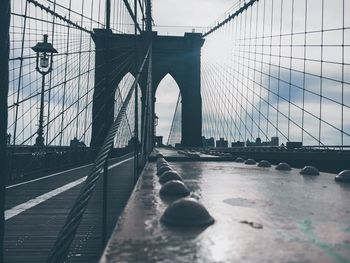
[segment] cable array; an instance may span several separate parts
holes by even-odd
[[[47,262],[64,262],[69,250],[70,246],[74,239],[77,230],[79,226],[86,208],[87,210],[88,203],[92,195],[104,166],[108,159],[108,155],[110,150],[113,146],[114,139],[122,124],[123,119],[126,115],[126,112],[133,95],[135,89],[137,88],[139,79],[144,69],[144,66],[149,59],[150,49],[149,49],[144,58],[141,64],[137,75],[128,91],[117,115],[109,131],[99,152],[92,168],[73,206],[68,215],[64,225],[59,234],[47,260]]]
[[[344,146],[350,144],[350,99],[350,59],[350,21],[344,13],[350,6],[350,1],[310,0],[260,0],[253,3],[243,11],[237,13],[224,23],[220,24],[206,36],[206,41],[202,49],[202,87],[203,109],[203,133],[204,137],[224,138],[231,142],[254,141],[258,138],[269,143],[272,137],[279,137],[279,142],[300,141],[305,145],[333,145]],[[251,1],[245,1],[245,5]]]
[[[94,28],[104,28],[105,1],[82,0],[78,1],[48,0],[37,1],[31,0],[18,2],[12,0],[10,35],[11,39],[10,43],[8,113],[9,118],[8,125],[8,133],[11,138],[11,145],[31,145],[35,144],[40,104],[41,76],[35,69],[36,54],[31,49],[37,42],[41,42],[44,34],[49,35],[49,40],[58,51],[53,58],[53,69],[45,80],[44,128],[45,145],[51,145],[60,146],[69,145],[71,140],[75,138],[89,145],[91,136],[92,110],[92,97],[94,89],[95,54],[95,46],[90,34]],[[133,21],[123,0],[111,0],[111,30],[116,33],[133,33]],[[139,1],[138,9],[141,15],[142,3]],[[143,23],[141,18],[139,24]]]
[[[108,161],[109,153],[112,148],[122,148],[130,146],[129,151],[135,148],[130,142],[135,135],[135,113],[136,105],[141,104],[141,91],[136,98],[134,90],[140,89],[138,83],[147,55],[141,67],[135,63],[135,50],[129,49],[122,52],[116,57],[98,67],[104,67],[114,59],[121,62],[120,67],[111,69],[110,74],[99,82],[95,81],[95,70],[99,70],[95,65],[95,57],[97,51],[93,39],[94,29],[107,28],[105,16],[107,1],[110,5],[109,24],[108,28],[114,33],[133,34],[136,26],[144,28],[144,1],[106,0],[28,0],[19,2],[12,0],[10,35],[9,84],[8,107],[8,133],[11,139],[12,152],[10,158],[9,177],[16,178],[18,171],[14,168],[17,164],[20,149],[29,150],[25,153],[28,158],[25,169],[34,171],[39,175],[43,174],[53,167],[47,167],[54,161],[54,169],[65,164],[59,163],[67,160],[73,164],[76,155],[86,163],[92,159],[99,150],[98,156],[82,190],[67,218],[66,222],[49,257],[48,262],[63,262],[70,250],[70,245],[75,239],[75,234],[100,176],[101,170]],[[76,141],[79,146],[89,146],[94,122],[101,114],[107,114],[102,105],[96,115],[92,115],[93,97],[101,96],[104,90],[103,86],[107,79],[113,81],[122,71],[133,72],[138,69],[135,79],[130,73],[126,75],[110,93],[114,98],[114,108],[108,109],[110,114],[114,113],[114,123],[101,149],[77,147]],[[52,56],[53,66],[52,71],[47,74],[43,82],[44,92],[42,93],[42,76],[36,69],[36,53],[30,48],[43,41],[43,34],[48,35],[48,40],[58,52]],[[40,95],[44,93],[43,119],[44,146],[31,147],[36,141],[40,112]],[[134,165],[130,172],[131,177],[139,172]],[[105,217],[107,209],[102,210]],[[38,170],[34,170],[36,164],[38,164]],[[120,45],[112,48],[121,49]],[[135,157],[139,155],[135,149]],[[130,11],[130,5],[135,8]],[[141,116],[140,109],[137,114]],[[107,234],[104,229],[103,234]]]
[[[173,117],[170,129],[169,135],[167,141],[167,145],[170,145],[175,146],[176,143],[181,143],[181,93],[179,92],[177,100]]]

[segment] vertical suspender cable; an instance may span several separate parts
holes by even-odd
[[[289,86],[288,105],[288,133],[287,131],[288,137],[288,141],[290,141],[290,131],[291,113],[291,104],[292,86],[292,74],[293,56],[293,41],[294,25],[293,27],[294,21],[294,1],[296,0],[292,0],[291,21],[291,37],[290,42],[290,61],[289,80]]]
[[[304,133],[305,113],[305,94],[306,74],[306,39],[307,23],[308,13],[307,9],[308,9],[307,1],[305,1],[305,7],[304,5],[305,10],[304,17],[305,15],[304,26],[304,34],[303,53],[303,75],[302,94],[302,119],[301,128],[302,132],[301,137],[301,141],[304,145]]]
[[[47,150],[49,135],[49,128],[50,114],[51,106],[50,108],[51,94],[51,89],[49,88],[48,91],[48,97],[47,112],[47,116],[46,120],[47,124],[46,129],[46,135],[45,150],[47,156]],[[54,43],[55,27],[55,21],[56,17],[54,15],[52,18],[52,24],[51,37],[52,43]],[[50,88],[51,87],[53,75],[52,77],[52,70],[49,75],[49,86]],[[53,5],[54,5],[53,10],[55,13],[56,9],[56,0],[54,0]],[[47,161],[45,158],[45,162]]]
[[[64,119],[66,96],[67,83],[68,63],[69,46],[70,42],[70,27],[68,27],[67,30],[67,36],[65,62],[65,68],[63,90],[62,106],[61,115],[60,137],[59,140],[59,146],[62,146],[63,135]],[[69,3],[68,19],[70,19],[71,13],[71,8],[72,0],[70,0]]]
[[[345,59],[344,60],[345,54],[344,45],[345,39],[345,35],[344,31],[345,25],[345,0],[343,0],[342,3],[342,29],[343,27],[342,34],[342,76],[341,81],[342,85],[341,90],[341,147],[343,148],[341,148],[343,151],[344,141],[344,81],[345,69],[344,65]]]
[[[17,90],[17,94],[15,115],[15,122],[13,136],[13,148],[15,148],[16,140],[17,127],[18,115],[19,100],[20,94],[21,83],[22,79],[23,63],[23,59],[20,60],[19,74]],[[28,3],[26,0],[24,17],[23,26],[22,36],[21,45],[21,58],[23,58],[24,48],[25,35],[27,22]]]
[[[139,130],[138,121],[138,87],[139,86],[137,83],[134,94],[135,100],[134,111],[134,183],[135,185],[138,178],[138,170],[139,166],[138,162],[139,156],[139,139],[138,128]],[[137,71],[138,65],[138,52],[137,31],[137,22],[136,24],[137,18],[137,0],[134,0],[134,12],[135,20],[134,25],[135,45],[135,71]]]
[[[22,33],[21,46],[21,56],[19,70],[19,74],[16,97],[15,110],[15,115],[13,135],[13,144],[11,157],[10,168],[10,175],[12,178],[12,173],[14,162],[14,157],[16,146],[17,127],[18,119],[19,102],[21,85],[22,79],[23,64],[24,44],[27,22],[28,2],[26,1],[25,5],[25,9]],[[9,29],[5,29],[5,33],[9,31]],[[6,23],[5,22],[4,27],[6,27]],[[8,86],[8,82],[7,84],[7,88]],[[7,122],[6,120],[6,124],[7,126]],[[10,9],[9,14],[11,11]],[[7,57],[9,56],[8,54]],[[7,116],[6,119],[7,121]]]
[[[318,143],[319,147],[321,145],[322,127],[322,112],[323,92],[323,79],[324,81],[323,74],[323,68],[324,60],[323,62],[324,54],[324,44],[323,46],[324,40],[324,15],[324,0],[322,0],[321,7],[321,52],[320,79],[320,93],[319,98],[320,96],[319,102],[320,106],[319,104],[319,128]]]

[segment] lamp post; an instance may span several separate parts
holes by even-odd
[[[153,147],[156,143],[156,127],[158,126],[159,122],[159,118],[155,113],[154,115],[154,132],[153,143]]]
[[[155,127],[158,126],[159,120],[159,118],[155,113],[154,118],[154,125]],[[154,134],[156,137],[156,127],[154,130]]]
[[[40,109],[39,122],[38,126],[37,135],[38,135],[36,139],[35,146],[44,146],[43,127],[43,119],[44,103],[45,81],[45,75],[52,71],[53,53],[58,53],[51,43],[48,43],[48,35],[44,34],[43,42],[37,43],[32,49],[36,54],[36,69],[42,76],[41,98],[40,99]]]

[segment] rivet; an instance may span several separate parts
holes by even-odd
[[[162,175],[164,172],[172,170],[173,169],[169,166],[163,165],[165,166],[161,166],[157,171],[157,175]]]
[[[157,166],[158,170],[161,166],[165,165],[169,165],[168,162],[164,161],[163,162],[159,162],[158,161]]]
[[[313,166],[305,166],[300,172],[300,174],[305,175],[319,175],[319,172],[317,168]]]
[[[161,183],[165,183],[172,180],[176,180],[183,181],[182,177],[175,171],[171,170],[168,170],[161,174],[161,176],[159,178],[159,182]]]
[[[183,198],[176,201],[171,204],[164,212],[161,218],[161,221],[166,224],[172,225],[183,226],[207,226],[213,224],[214,220],[205,207],[195,199],[191,198]]]
[[[256,163],[257,162],[253,159],[247,159],[245,162],[245,164],[250,165],[255,165]]]
[[[240,157],[237,157],[235,160],[235,162],[242,163],[244,162],[244,159]]]
[[[350,170],[343,170],[343,171],[339,173],[339,174],[335,176],[335,181],[340,182],[345,182],[350,183]]]
[[[275,170],[276,168],[276,170],[287,171],[291,170],[291,168],[289,164],[284,162],[280,163],[276,166]]]
[[[182,181],[178,180],[172,180],[167,182],[161,187],[160,192],[161,195],[181,196],[186,196],[190,194],[190,190],[188,188]]]
[[[271,167],[271,165],[269,161],[265,160],[261,160],[258,164],[258,167]]]

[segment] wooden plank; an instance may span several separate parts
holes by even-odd
[[[79,192],[81,184],[69,190],[10,219],[6,222],[5,241],[5,262],[44,262],[65,220],[67,214],[72,204]],[[102,194],[102,179],[98,183],[73,243],[66,262],[94,262],[98,261],[103,249],[101,245]],[[107,213],[107,223],[108,237],[114,228],[117,219],[121,213],[133,188],[133,159],[129,161],[111,169],[109,175]],[[7,207],[17,204],[34,196],[65,184],[78,178],[86,175],[86,171],[84,169],[72,173],[62,174],[62,175],[45,180],[22,186],[16,192],[16,188],[8,190],[7,201]]]

